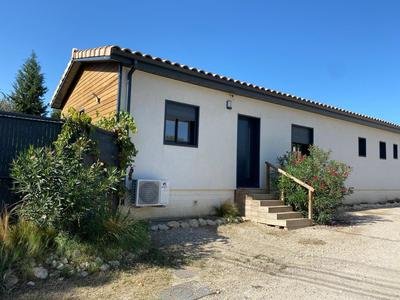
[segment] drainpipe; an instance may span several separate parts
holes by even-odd
[[[131,96],[132,84],[133,74],[136,69],[137,65],[137,60],[135,60],[134,59],[133,64],[127,75],[127,107],[126,107],[128,114],[130,114],[131,100]],[[132,165],[131,165],[129,170],[128,177],[124,180],[126,180],[126,183],[125,183],[128,187],[128,189],[131,189],[132,187],[130,183],[131,183],[133,179],[132,176],[134,170],[134,166]]]
[[[131,96],[132,82],[133,74],[136,69],[137,65],[137,60],[135,60],[134,59],[133,64],[127,75],[127,86],[128,84],[127,93],[127,112],[130,113],[131,101]]]
[[[117,106],[117,117],[118,115],[118,114],[121,110],[121,98],[122,80],[122,74],[123,68],[122,64],[119,64],[119,71],[118,89]]]

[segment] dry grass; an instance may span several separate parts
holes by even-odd
[[[155,299],[160,292],[169,285],[172,277],[171,272],[164,268],[140,266],[130,271],[122,271],[105,274],[93,275],[83,279],[72,279],[62,282],[55,280],[49,281],[43,284],[39,284],[33,288],[22,290],[10,297],[10,299],[24,299],[28,300],[39,299]]]

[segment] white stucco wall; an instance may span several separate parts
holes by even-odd
[[[230,94],[154,75],[135,70],[131,95],[131,113],[137,122],[138,134],[132,138],[139,150],[135,165],[135,178],[154,179],[168,179],[171,188],[170,203],[166,208],[142,208],[133,210],[137,216],[150,217],[170,217],[200,215],[211,213],[213,207],[226,200],[232,200],[236,186],[236,146],[238,113],[260,118],[260,185],[265,183],[264,161],[276,162],[276,158],[291,149],[291,125],[296,124],[314,128],[314,144],[326,149],[332,150],[332,158],[343,161],[352,166],[353,170],[347,184],[355,189],[355,193],[347,198],[346,202],[378,202],[400,197],[400,181],[398,175],[400,171],[400,160],[393,160],[392,143],[400,144],[400,135],[390,132],[335,119],[307,112],[239,96],[231,98]],[[200,107],[198,148],[163,145],[165,99],[196,105]],[[367,158],[358,157],[358,137],[365,137],[367,141]],[[379,141],[385,141],[387,145],[387,160],[379,160]],[[225,104],[228,99],[233,100],[233,110],[227,110]]]

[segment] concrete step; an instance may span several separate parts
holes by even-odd
[[[285,212],[289,212],[293,211],[292,207],[288,205],[283,205],[281,206],[261,206],[260,209],[265,211],[267,213],[276,213]]]
[[[243,191],[247,193],[248,194],[260,194],[267,193],[266,190],[267,189],[255,188],[239,188],[238,191]]]
[[[277,198],[278,197],[274,194],[260,193],[255,193],[248,195],[250,196],[255,200],[273,200]]]
[[[312,225],[312,220],[311,220],[307,218],[299,218],[297,219],[289,219],[285,220],[286,222],[286,226],[284,226],[288,229],[295,229],[310,226]]]
[[[284,202],[280,200],[259,200],[260,204],[260,206],[284,206]]]
[[[301,213],[299,212],[292,211],[290,212],[284,212],[274,213],[270,213],[265,217],[270,218],[281,220],[296,219],[301,218],[303,217]]]
[[[311,220],[305,218],[287,219],[282,220],[272,219],[262,218],[258,218],[257,222],[269,225],[277,226],[287,228],[285,229],[291,230],[306,227],[313,225],[312,224]]]

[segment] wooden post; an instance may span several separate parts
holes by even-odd
[[[271,183],[270,178],[270,166],[267,162],[266,164],[266,192],[269,193],[271,192],[271,188],[270,183]]]
[[[312,207],[313,197],[313,192],[310,190],[308,190],[308,219],[312,220],[313,218],[312,213],[313,215],[312,211],[313,211]]]

